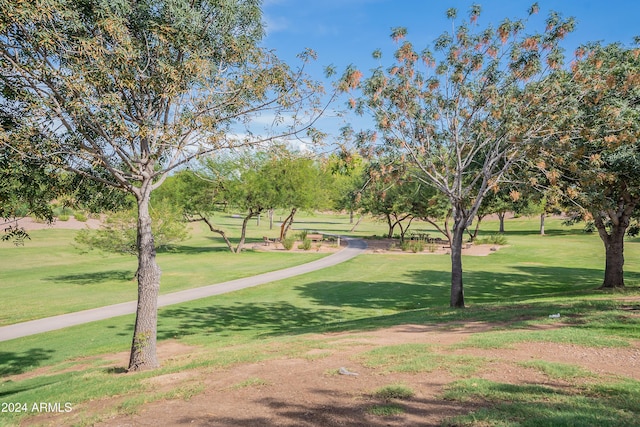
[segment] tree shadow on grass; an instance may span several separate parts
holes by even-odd
[[[433,272],[428,282],[408,281],[398,282],[390,281],[369,282],[351,281],[322,281],[304,284],[295,288],[297,292],[317,304],[325,306],[346,307],[365,309],[400,310],[405,310],[421,308],[443,304],[448,301],[448,273],[438,272]]]
[[[238,426],[266,427],[276,425],[311,425],[327,427],[342,426],[359,427],[357,426],[380,427],[392,425],[409,425],[403,417],[410,416],[414,419],[428,420],[423,425],[436,425],[434,420],[463,411],[465,404],[438,398],[425,398],[413,397],[409,399],[390,401],[374,397],[363,392],[355,393],[340,392],[340,387],[330,383],[340,383],[340,378],[327,379],[329,385],[323,389],[314,388],[307,391],[312,397],[302,400],[296,396],[290,398],[272,397],[268,394],[251,402],[253,410],[249,412],[240,412],[222,417],[205,414],[191,414],[174,420],[179,426],[184,424]],[[392,404],[402,410],[396,416],[376,416],[367,414],[373,407]],[[276,422],[268,414],[274,414]]]
[[[212,242],[210,246],[193,246],[177,244],[172,246],[157,249],[158,253],[180,254],[189,255],[207,254],[230,253],[231,252],[221,237],[211,236],[205,236],[206,239]],[[262,244],[265,242],[261,239],[247,238],[244,244],[244,249],[247,250],[252,246],[258,244]],[[235,237],[230,237],[229,239],[234,249],[237,247],[240,239]]]
[[[43,361],[50,359],[55,350],[49,350],[41,348],[34,348],[20,353],[14,352],[0,352],[0,377],[11,375],[20,374],[38,365]]]
[[[44,278],[43,280],[58,283],[71,283],[77,285],[91,285],[100,284],[106,282],[120,281],[121,282],[132,282],[135,277],[135,270],[111,270],[99,272],[52,276]]]
[[[523,300],[535,297],[572,296],[581,297],[585,291],[594,291],[601,285],[603,277],[603,271],[599,269],[535,266],[515,266],[510,273],[490,271],[463,271],[463,278],[465,293],[465,299],[477,303],[486,303]],[[424,270],[406,272],[406,274],[412,282],[428,284],[432,283],[441,284],[441,273]],[[633,272],[626,272],[625,277],[631,281],[640,280],[640,274]],[[447,276],[447,286],[450,279]]]
[[[267,334],[283,334],[291,332],[298,328],[324,324],[335,320],[336,314],[335,310],[301,308],[285,302],[272,302],[274,303],[250,304],[237,303],[233,305],[196,307],[179,307],[162,309],[159,316],[158,339],[166,339],[195,334],[202,335],[220,334],[227,335],[243,331],[255,331],[259,333],[263,332]]]
[[[501,233],[496,230],[482,229],[480,231],[480,237],[501,234],[508,238],[510,236],[523,236],[538,237],[542,239],[551,237],[566,236],[595,236],[596,239],[598,234],[588,233],[581,229],[569,228],[553,228],[545,230],[545,234],[541,236],[539,230],[509,230],[508,223],[505,232]]]
[[[230,252],[228,248],[229,247],[216,245],[217,246],[197,246],[179,245],[175,245],[175,246],[159,248],[157,250],[157,254],[182,254],[187,255],[210,254],[214,254],[219,253]]]
[[[352,281],[324,281],[309,283],[298,286],[295,290],[318,305],[367,309],[405,310],[432,307],[448,307],[450,294],[450,273],[441,271],[419,270],[406,272],[403,281],[356,282]],[[493,303],[522,300],[537,297],[577,294],[597,288],[600,284],[602,272],[598,270],[575,268],[547,267],[516,267],[512,273],[485,271],[464,271],[463,276],[466,300],[471,303]]]
[[[474,319],[490,322],[517,322],[532,319],[545,319],[556,312],[571,313],[574,323],[579,324],[582,317],[593,310],[615,311],[622,316],[624,310],[607,300],[609,293],[595,289],[601,284],[602,271],[597,269],[519,266],[511,273],[498,273],[490,271],[472,271],[464,273],[465,299],[470,310],[453,310],[449,308],[450,286],[450,272],[421,270],[406,272],[404,281],[356,282],[346,282],[326,281],[309,283],[298,286],[295,290],[318,306],[349,307],[359,309],[394,310],[398,313],[366,318],[368,322],[354,320],[331,326],[342,330],[368,328],[364,323],[376,323],[379,327],[411,322],[427,323]],[[586,295],[601,292],[603,296],[602,303],[582,299]],[[640,279],[640,274],[628,273],[630,280]],[[556,296],[563,298],[559,301],[548,300]]]

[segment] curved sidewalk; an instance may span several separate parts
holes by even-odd
[[[342,238],[348,242],[347,247],[333,254],[312,262],[284,269],[249,277],[207,286],[160,295],[158,299],[158,307],[162,307],[230,292],[292,277],[329,267],[346,261],[362,253],[367,247],[366,242],[360,239]],[[0,342],[86,323],[134,313],[136,312],[137,300],[71,313],[0,327]]]

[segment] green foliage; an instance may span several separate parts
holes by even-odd
[[[312,241],[310,239],[304,238],[306,239],[303,239],[301,244],[300,244],[298,248],[306,251],[310,250],[312,245]]]
[[[137,255],[138,251],[137,244],[137,229],[136,225],[137,215],[134,209],[107,214],[104,223],[98,230],[84,229],[79,231],[75,238],[76,242],[91,249],[98,249],[110,252],[133,255]],[[151,215],[153,220],[152,228],[154,235],[156,248],[168,248],[177,243],[184,240],[189,236],[180,212],[175,206],[160,204],[153,207]]]
[[[640,137],[640,107],[637,100],[640,96],[640,60],[637,48],[627,49],[618,44],[603,46],[597,42],[581,47],[577,50],[578,59],[568,71],[559,71],[549,78],[549,98],[560,98],[568,100],[565,107],[549,129],[555,137],[541,148],[542,155],[537,166],[544,178],[556,192],[564,196],[567,208],[572,217],[592,221],[606,248],[607,260],[602,287],[621,288],[625,286],[623,268],[624,236],[635,215],[637,219],[640,202],[640,151],[637,142]]]
[[[425,248],[425,242],[421,240],[403,240],[400,246],[402,250],[406,252],[410,251],[416,253],[423,252]],[[433,250],[429,252],[435,252],[435,245],[431,245]]]
[[[16,225],[10,225],[4,228],[4,233],[0,239],[2,241],[9,241],[13,242],[15,246],[20,246],[24,245],[24,240],[31,240],[29,235],[24,228],[20,227]]]
[[[504,245],[508,245],[508,238],[503,234],[500,233],[496,234],[492,234],[488,236],[482,236],[476,239],[475,244],[485,244]]]
[[[289,236],[282,240],[282,242],[281,242],[283,246],[286,250],[291,250],[293,247],[295,243],[295,237],[291,236]]]
[[[82,222],[86,222],[88,218],[86,214],[81,212],[77,212],[74,214],[74,218],[78,221]]]

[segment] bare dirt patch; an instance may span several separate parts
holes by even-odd
[[[4,224],[5,227],[10,225],[25,229],[27,231],[45,229],[71,229],[76,230],[88,228],[93,229],[97,229],[101,224],[101,219],[90,218],[85,221],[78,221],[72,215],[68,220],[64,221],[57,219],[50,223],[39,221],[29,217],[22,218],[15,221],[10,221]]]
[[[426,245],[423,251],[415,253],[411,251],[403,251],[400,247],[400,243],[398,239],[382,238],[384,239],[363,239],[367,244],[367,249],[365,253],[372,254],[390,254],[425,255],[432,254],[436,255],[449,254],[451,249],[446,245],[440,244]],[[311,249],[305,250],[298,247],[303,243],[297,240],[290,252],[311,252],[330,253],[335,252],[345,247],[347,243],[346,239],[341,239],[339,244],[335,241],[326,241],[313,243]],[[470,244],[463,247],[462,254],[474,256],[486,256],[500,249],[501,246],[489,244]],[[258,251],[270,251],[285,252],[287,251],[280,242],[273,242],[266,244],[256,244],[250,247]]]
[[[504,349],[449,348],[475,333],[492,330],[504,326],[481,322],[473,322],[466,324],[449,324],[444,327],[417,325],[401,325],[381,330],[357,333],[331,333],[308,336],[309,340],[319,343],[298,357],[282,357],[255,363],[240,364],[226,369],[194,369],[147,379],[151,392],[190,387],[198,391],[193,395],[158,401],[144,405],[133,415],[108,416],[109,400],[79,404],[78,411],[86,414],[105,413],[98,426],[310,426],[435,426],[448,417],[467,413],[477,408],[477,403],[449,401],[441,397],[446,386],[457,378],[444,368],[422,373],[389,372],[382,366],[369,367],[362,359],[362,354],[374,348],[403,344],[425,344],[441,355],[469,355],[486,359],[472,376],[505,383],[547,385],[553,387],[567,387],[567,382],[549,377],[537,370],[523,366],[520,362],[543,361],[577,365],[597,375],[629,377],[640,380],[640,341],[627,348],[588,348],[565,344],[543,343],[527,343]],[[415,392],[411,399],[395,402],[404,410],[400,415],[390,416],[371,415],[370,410],[373,406],[387,403],[373,396],[374,390],[393,384],[403,384]],[[46,418],[49,425],[67,425],[67,415]],[[175,358],[188,348],[174,341]],[[341,375],[338,370],[342,367],[356,375]],[[122,400],[119,396],[111,399],[114,407]],[[164,358],[172,356],[161,350]],[[122,354],[113,359],[122,359]]]

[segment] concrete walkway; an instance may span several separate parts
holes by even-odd
[[[185,290],[168,294],[160,295],[158,299],[158,306],[162,307],[235,291],[284,279],[326,268],[346,261],[360,254],[367,248],[365,240],[344,238],[349,243],[347,247],[333,254],[312,262],[285,269],[203,287]],[[137,300],[123,303],[61,315],[0,327],[0,342],[86,323],[134,313],[136,312]]]

